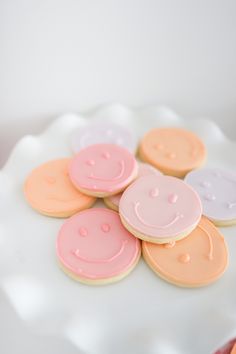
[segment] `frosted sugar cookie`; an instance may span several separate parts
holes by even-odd
[[[161,172],[157,170],[157,169],[150,165],[145,163],[139,163],[138,166],[138,174],[137,178],[147,175],[153,174],[154,175],[161,175]],[[120,210],[119,209],[119,203],[123,192],[104,198],[104,201],[107,206],[112,209],[116,211]]]
[[[83,194],[76,189],[71,182],[68,176],[68,166],[71,160],[72,159],[66,158],[54,160],[45,163],[34,169],[28,176],[24,185],[24,192],[26,199],[31,206],[32,207],[39,212],[45,215],[57,217],[67,217],[79,211],[89,207],[97,200],[93,197],[89,196]]]
[[[59,232],[56,244],[56,252],[61,266],[66,274],[79,281],[88,284],[105,284],[117,281],[128,275],[134,268],[140,258],[141,250],[140,241],[129,233],[123,226],[117,213],[108,209],[102,208],[93,208],[81,212],[66,220]]]
[[[126,189],[121,198],[119,206],[120,215],[122,222],[127,229],[138,238],[155,243],[166,243],[186,237],[197,225],[200,219],[202,212],[202,208],[200,199],[195,191],[183,181],[177,178],[170,176],[159,176],[149,175],[138,179]]]
[[[97,123],[91,123],[79,128],[72,136],[71,141],[71,146],[74,153],[78,152],[82,149],[90,145],[103,143],[110,144],[116,144],[125,148],[129,150],[130,152],[135,153],[136,149],[136,141],[132,133],[126,128],[120,125],[113,123],[104,123],[101,122]]]
[[[91,145],[86,148],[81,150],[73,159],[69,168],[69,174],[72,182],[78,190],[86,194],[99,197],[105,197],[109,195],[116,194],[122,191],[136,178],[138,170],[138,166],[134,156],[126,149],[114,144],[97,144],[95,145]]]
[[[228,253],[226,244],[224,238],[216,227],[206,218],[203,216],[197,227],[192,231],[190,235],[182,240],[162,245],[155,244],[147,242],[143,242],[142,245],[143,257],[152,270],[163,279],[178,286],[189,287],[198,287],[207,285],[215,281],[222,276],[228,265]]]
[[[140,143],[139,150],[139,155],[142,160],[151,164],[157,168],[165,174],[179,177],[183,177],[190,171],[202,166],[206,159],[206,149],[202,141],[192,132],[178,128],[156,128],[149,131],[143,138]]]
[[[199,170],[193,171],[186,176],[185,181],[195,189],[199,195],[201,199],[203,207],[203,214],[213,221],[215,225],[224,226],[236,224],[236,172],[220,168],[205,168]]]

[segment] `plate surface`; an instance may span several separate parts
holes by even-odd
[[[219,281],[208,287],[196,289],[182,289],[169,284],[158,278],[142,260],[135,269],[127,278],[116,284],[98,287],[85,286],[70,279],[59,269],[55,255],[55,239],[63,220],[46,217],[34,212],[25,202],[22,191],[22,186],[27,175],[32,169],[41,163],[54,158],[71,156],[69,141],[71,134],[75,129],[91,120],[113,121],[126,126],[132,130],[138,138],[153,126],[179,126],[196,132],[204,141],[208,150],[208,166],[236,168],[236,143],[229,141],[215,124],[206,120],[184,120],[165,107],[151,107],[134,111],[122,105],[110,105],[82,115],[69,114],[59,117],[41,136],[27,136],[20,140],[0,174],[0,286],[19,317],[28,327],[40,335],[57,336],[71,341],[78,349],[78,353],[111,354],[127,353],[132,354],[209,354],[232,337],[236,336],[236,227],[221,228],[228,244],[230,256],[229,268]]]

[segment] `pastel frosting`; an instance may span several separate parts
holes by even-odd
[[[60,159],[54,160],[45,163],[34,169],[27,178],[24,187],[24,193],[27,200],[31,206],[40,212],[47,215],[64,217],[69,216],[79,211],[92,205],[97,200],[93,197],[85,195],[78,191],[71,182],[68,175],[68,167],[71,160],[70,158],[64,158]]]
[[[137,175],[138,167],[134,155],[124,148],[114,144],[94,144],[96,145],[91,145],[86,148],[81,150],[73,159],[69,168],[69,175],[74,185],[79,189],[96,192],[97,193],[105,193],[114,194],[119,192],[125,188],[129,184],[130,184]]]
[[[134,153],[136,149],[136,141],[133,134],[126,128],[120,125],[110,122],[105,123],[99,122],[101,123],[91,123],[79,128],[78,130],[74,132],[71,138],[71,146],[74,153],[78,152],[82,149],[90,145],[103,143],[110,144],[116,144],[123,147],[127,149],[131,152]]]
[[[148,236],[154,240],[156,238],[165,240],[165,238],[175,238],[179,235],[186,232],[199,222],[202,212],[201,202],[196,192],[184,182],[177,178],[169,176],[160,176],[150,175],[138,179],[125,190],[120,201],[119,211],[122,219],[125,223],[129,225],[143,236]]]
[[[197,227],[191,232],[189,236],[179,241],[162,245],[150,243],[143,241],[142,246],[143,254],[146,261],[155,272],[166,280],[177,285],[195,287],[206,285],[218,279],[224,272],[228,264],[228,252],[226,243],[224,238],[216,227],[206,218],[202,217]]]
[[[158,170],[152,166],[148,164],[144,163],[139,163],[138,166],[138,174],[137,178],[152,174],[155,175],[161,175],[162,173]],[[119,203],[122,196],[123,192],[107,197],[114,207],[118,210],[119,206]]]
[[[214,221],[232,221],[236,219],[236,172],[221,168],[205,168],[199,170],[193,171],[186,176],[185,181],[195,189],[199,195],[201,199],[203,207],[203,214],[209,218]]]
[[[202,165],[206,158],[206,149],[202,141],[192,132],[178,128],[154,128],[147,133],[142,139],[139,148],[139,154],[142,160],[151,164],[158,168],[161,171],[166,174],[178,177],[183,177],[190,171]]]
[[[68,219],[63,225],[59,232],[56,244],[56,250],[58,258],[62,265],[74,275],[82,279],[106,279],[114,277],[128,271],[137,260],[140,255],[140,242],[124,228],[117,213],[111,210],[103,208],[93,208],[81,212]]]

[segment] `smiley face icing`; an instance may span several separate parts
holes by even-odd
[[[105,197],[109,195],[116,194],[122,191],[136,178],[138,171],[138,166],[134,156],[127,150],[117,145],[111,144],[95,144],[83,149],[75,156],[70,165],[69,173],[72,183],[82,192],[86,194],[101,197]]]
[[[179,241],[161,245],[145,242],[142,243],[143,256],[146,262],[154,272],[167,281],[179,286],[188,287],[198,287],[207,285],[215,281],[222,276],[228,265],[228,252],[226,243],[223,236],[207,218],[202,217],[197,227],[191,232],[189,236]]]
[[[151,164],[157,168],[165,174],[182,178],[190,171],[203,165],[206,159],[206,149],[202,141],[192,132],[178,128],[156,128],[149,131],[142,139],[139,148],[139,155],[142,160]]]
[[[236,224],[236,173],[225,169],[215,168],[205,168],[197,171],[193,171],[186,176],[185,181],[195,189],[199,195],[201,199],[203,207],[203,214],[211,220],[215,225],[222,226],[231,225]]]
[[[197,225],[200,219],[202,212],[202,208],[200,199],[195,191],[183,181],[177,178],[169,176],[158,176],[151,175],[140,178],[125,190],[120,201],[119,210],[122,222],[127,229],[138,238],[151,242],[158,243],[165,243],[180,239],[187,236]]]
[[[139,163],[138,166],[138,174],[137,178],[152,174],[155,175],[161,175],[162,173],[152,166],[148,164],[144,163]],[[110,197],[104,198],[104,200],[105,204],[110,208],[116,211],[120,210],[119,209],[119,203],[122,196],[123,192],[117,194],[109,196]]]
[[[71,160],[72,159],[67,158],[57,160],[53,160],[43,164],[33,170],[27,178],[24,187],[24,192],[26,199],[31,206],[39,212],[45,215],[57,217],[68,217],[79,211],[89,207],[97,200],[93,197],[85,195],[78,191],[71,182],[68,175],[68,166]]]
[[[115,144],[128,149],[131,153],[135,153],[136,149],[136,142],[134,137],[131,132],[122,126],[118,125],[114,123],[91,123],[81,128],[72,135],[71,142],[72,151],[75,153],[79,152],[82,149],[90,145],[103,143],[108,144]]]
[[[104,284],[117,281],[128,275],[135,266],[140,258],[141,250],[140,241],[128,232],[123,226],[117,213],[108,209],[102,208],[93,208],[81,212],[73,216],[64,223],[59,232],[56,244],[56,252],[61,266],[65,273],[75,279],[84,283],[93,284]]]

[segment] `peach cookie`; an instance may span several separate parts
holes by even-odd
[[[183,181],[177,178],[169,176],[162,176],[149,175],[138,179],[130,186],[126,189],[121,198],[119,208],[121,219],[125,227],[135,236],[144,240],[156,243],[166,243],[171,241],[180,239],[188,235],[197,225],[201,217],[202,212],[202,208],[200,199],[195,191]]]
[[[71,160],[72,159],[64,158],[63,159],[53,160],[43,164],[33,170],[27,178],[24,187],[24,193],[27,200],[30,205],[39,212],[45,215],[57,217],[67,217],[79,211],[89,207],[94,203],[96,199],[92,197],[84,195],[75,188],[68,177],[68,166]]]
[[[138,166],[138,174],[137,178],[148,175],[152,174],[155,175],[161,175],[161,172],[156,169],[152,166],[148,164],[144,163],[139,163]],[[104,199],[105,204],[110,208],[116,211],[120,210],[119,209],[119,203],[123,192],[116,194],[108,197]]]
[[[163,245],[152,244],[154,243],[143,242],[142,247],[144,259],[154,272],[167,281],[176,285],[186,287],[198,287],[207,285],[215,281],[223,274],[227,267],[228,263],[228,251],[224,238],[216,227],[206,218],[202,217],[200,222],[197,227],[193,230],[189,236],[182,240],[177,242],[173,242]]]
[[[62,268],[66,274],[79,281],[90,284],[104,284],[114,282],[120,280],[131,272],[137,263],[141,254],[141,248],[139,240],[132,236],[123,226],[117,213],[108,209],[102,208],[92,208],[79,213],[70,218],[64,223],[59,232],[56,244],[56,252]]]
[[[122,191],[136,178],[138,167],[134,155],[124,148],[114,144],[94,144],[96,145],[91,145],[80,151],[73,159],[69,168],[69,173],[71,180],[75,187],[86,194],[101,197],[105,197]]]
[[[185,181],[195,189],[198,193],[201,199],[203,207],[203,214],[211,220],[216,225],[223,226],[236,224],[236,176],[235,172],[221,168],[206,168],[195,171],[193,171],[186,176]]]
[[[202,166],[206,159],[206,149],[202,141],[192,132],[178,128],[155,128],[148,132],[141,141],[139,148],[139,155],[142,160],[151,164],[157,168],[165,174],[183,178],[189,171]]]

